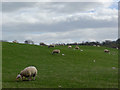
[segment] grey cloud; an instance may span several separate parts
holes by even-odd
[[[3,7],[2,11],[4,12],[8,12],[10,13],[14,11],[19,11],[21,9],[29,8],[33,8],[37,7],[38,9],[38,11],[44,11],[53,12],[62,13],[60,14],[65,13],[63,14],[67,13],[71,13],[83,11],[88,11],[94,9],[95,7],[99,7],[102,6],[102,3],[98,2],[3,2],[2,8]]]
[[[13,23],[6,25],[8,24],[3,24],[3,29],[7,32],[12,32],[12,33],[16,32],[20,33],[25,32],[60,32],[69,31],[77,29],[93,28],[99,28],[112,27],[110,28],[115,27],[117,27],[117,20],[110,21],[104,20],[98,20],[90,19],[80,18],[79,20],[75,21],[69,20],[65,22],[61,22],[52,24],[43,24],[39,23],[33,24],[24,23],[18,24],[13,24]]]
[[[2,2],[0,2],[0,13],[2,13]]]
[[[84,11],[88,11],[94,9],[96,7],[102,6],[102,4],[97,2],[57,2],[55,3],[50,3],[48,4],[48,8],[46,9],[50,9],[48,10],[59,13],[65,13],[63,14],[68,13],[72,13]],[[52,9],[51,7],[52,5]]]
[[[117,27],[116,30],[113,28],[102,28],[100,29],[90,29],[80,30],[76,30],[64,32],[60,32],[56,33],[57,32],[47,33],[38,34],[28,33],[20,34],[16,34],[12,33],[8,35],[10,36],[3,36],[4,39],[10,40],[10,41],[15,39],[22,42],[27,39],[30,39],[36,42],[36,43],[43,42],[41,41],[48,43],[63,42],[75,42],[88,41],[92,40],[101,41],[107,39],[116,40],[117,38]]]
[[[16,39],[22,42],[26,39],[31,39],[37,42],[43,41],[47,43],[55,42],[59,41],[60,42],[71,42],[78,41],[76,42],[82,41],[93,40],[91,39],[97,40],[112,39],[116,39],[117,37],[117,28],[116,30],[117,24],[117,18],[107,19],[97,19],[100,17],[94,18],[88,16],[90,15],[82,16],[74,16],[70,18],[65,18],[65,20],[61,20],[58,22],[51,21],[54,23],[40,23],[43,22],[44,22],[44,18],[43,21],[40,19],[43,17],[40,17],[40,18],[33,15],[30,16],[39,20],[37,21],[41,20],[42,21],[40,22],[30,23],[24,19],[25,17],[21,19],[19,15],[17,18],[14,18],[15,11],[17,11],[21,10],[21,11],[30,9],[31,10],[31,14],[33,13],[32,10],[34,11],[34,8],[36,8],[39,10],[36,12],[41,12],[42,14],[42,11],[50,16],[50,13],[54,13],[54,15],[50,17],[50,18],[48,21],[46,16],[45,22],[52,20],[51,18],[55,16],[57,17],[58,16],[62,14],[63,16],[67,14],[72,14],[83,11],[90,11],[96,7],[100,7],[101,4],[97,3],[86,3],[88,2],[82,3],[27,3],[7,3],[5,2],[3,6],[3,11],[8,13],[6,14],[7,13],[2,14],[8,15],[9,18],[14,19],[17,21],[12,20],[14,21],[9,23],[4,23],[4,21],[6,21],[5,17],[3,20],[3,39],[9,40],[13,40]],[[105,17],[101,15],[99,15],[97,16],[103,17]],[[18,22],[16,19],[19,18]],[[29,16],[29,12],[27,15]],[[77,18],[76,20],[74,19]],[[22,21],[23,19],[23,22],[20,21]],[[12,16],[13,14],[13,18]]]
[[[21,10],[19,9],[30,8],[32,7],[36,4],[33,2],[3,2],[2,5],[2,12],[7,12],[12,13],[10,12]]]

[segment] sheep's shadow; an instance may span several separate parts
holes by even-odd
[[[27,82],[36,81],[34,80],[20,80],[18,81],[15,82]]]

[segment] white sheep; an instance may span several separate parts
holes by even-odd
[[[116,69],[116,67],[112,67],[112,69]]]
[[[104,52],[109,53],[110,51],[108,49],[104,49]]]
[[[92,45],[95,46],[97,45]]]
[[[48,48],[53,47],[55,47],[55,45],[49,45]]]
[[[18,43],[18,41],[16,40],[14,40],[13,43]]]
[[[56,49],[52,51],[52,54],[56,53],[60,53],[60,50],[58,49]]]
[[[28,66],[30,67],[27,67],[23,70],[20,72],[21,73],[17,75],[16,79],[17,81],[20,77],[22,81],[23,79],[23,77],[28,78],[28,80],[32,80],[32,76],[34,81],[35,79],[36,74],[37,76],[37,71],[36,67],[32,66]]]
[[[82,49],[79,51],[84,51]]]
[[[72,46],[68,46],[68,48],[72,48]]]
[[[100,45],[97,45],[97,47],[100,47]]]
[[[79,49],[78,45],[77,47],[76,45],[75,49]]]

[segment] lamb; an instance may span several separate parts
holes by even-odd
[[[110,51],[108,49],[104,49],[104,52],[109,53]]]
[[[52,54],[56,53],[60,53],[60,50],[58,49],[56,49],[52,51]]]
[[[77,47],[76,45],[75,49],[79,49],[78,45]]]
[[[28,78],[28,80],[32,80],[32,76],[34,81],[35,79],[36,74],[37,76],[37,71],[36,67],[32,66],[28,66],[30,67],[27,67],[23,70],[20,72],[21,73],[17,75],[16,79],[17,81],[20,77],[22,81],[23,79],[23,77]]]
[[[55,47],[55,45],[49,45],[48,48],[53,47]]]
[[[68,48],[72,48],[72,46],[68,46]]]

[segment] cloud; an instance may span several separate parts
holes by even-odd
[[[7,24],[3,24],[3,29],[8,32],[13,32],[11,33],[15,32],[17,33],[25,32],[23,33],[32,32],[58,32],[71,31],[75,29],[79,29],[92,28],[102,28],[109,27],[114,28],[112,27],[117,27],[117,15],[113,15],[109,16],[106,15],[100,16],[98,12],[98,15],[93,14],[81,13],[82,14],[69,16],[53,17],[56,19],[50,18],[48,18],[50,19],[45,21],[43,20],[42,22],[42,18],[40,22],[37,18],[31,18],[29,19],[30,16],[26,17],[21,17],[20,22],[18,17],[18,20],[17,18],[15,19],[11,19],[9,23]],[[6,22],[7,18],[5,16],[3,23]],[[9,17],[8,18],[9,20]]]
[[[3,2],[2,7],[3,5],[3,12],[7,12],[10,13],[16,11],[16,12],[20,11],[24,11],[24,10],[26,11],[33,10],[33,9],[41,12],[45,12],[45,11],[49,12],[53,12],[62,13],[60,14],[65,13],[63,14],[68,13],[73,13],[78,12],[76,13],[83,11],[90,11],[96,9],[100,7],[105,8],[110,7],[108,6],[112,5],[112,2],[107,2],[96,0],[96,2],[89,2],[91,1],[85,2]],[[110,0],[108,1],[112,1],[114,0]]]
[[[103,8],[99,8],[103,6],[101,3],[95,2],[97,3],[92,3],[84,2],[84,3],[79,2],[75,3],[77,2],[58,3],[53,2],[49,3],[17,3],[13,3],[9,2],[11,3],[10,5],[5,3],[3,4],[3,23],[11,24],[11,23],[15,24],[13,23],[21,24],[21,23],[35,24],[39,23],[40,24],[49,24],[63,22],[67,22],[71,20],[73,20],[72,21],[77,19],[84,18],[84,16],[83,15],[87,16],[85,18],[91,18],[92,21],[98,19],[100,20],[104,19],[104,20],[117,17],[117,10],[115,9]],[[8,11],[10,13],[4,13],[4,12]],[[16,12],[11,12],[14,11],[15,11],[16,9]],[[12,8],[9,8],[10,7]]]
[[[117,2],[120,0],[43,0],[45,1],[41,0],[24,0],[26,1],[22,0],[5,0],[2,2],[114,2],[112,1]]]
[[[20,10],[26,8],[30,8],[34,6],[36,4],[33,2],[27,2],[29,3],[21,2],[2,2],[2,10],[3,12],[7,12],[11,13],[11,12]]]
[[[4,2],[3,7],[3,39],[12,40],[16,39],[22,41],[26,39],[31,39],[38,43],[38,42],[43,41],[47,43],[64,42],[73,42],[99,40],[99,41],[107,39],[111,39],[112,40],[117,38],[118,14],[118,13],[117,9],[113,7],[112,8],[109,6],[113,5],[112,2],[63,2],[44,2],[40,3],[36,2],[37,3],[24,2],[20,3],[16,2],[15,3],[11,2],[9,3]]]
[[[116,30],[113,28],[103,28],[101,29],[83,29],[85,30],[80,29],[71,31],[67,31],[63,33],[64,32],[59,32],[55,33],[57,32],[40,33],[24,33],[19,35],[17,34],[9,33],[9,36],[3,36],[3,38],[11,41],[12,40],[17,39],[15,40],[20,40],[20,42],[25,42],[23,41],[29,39],[35,41],[35,43],[45,42],[46,43],[57,43],[55,42],[60,43],[68,43],[75,42],[90,41],[102,41],[107,39],[112,40],[116,40],[117,38],[117,27]],[[13,36],[14,34],[14,38]],[[22,39],[19,39],[20,38]]]

